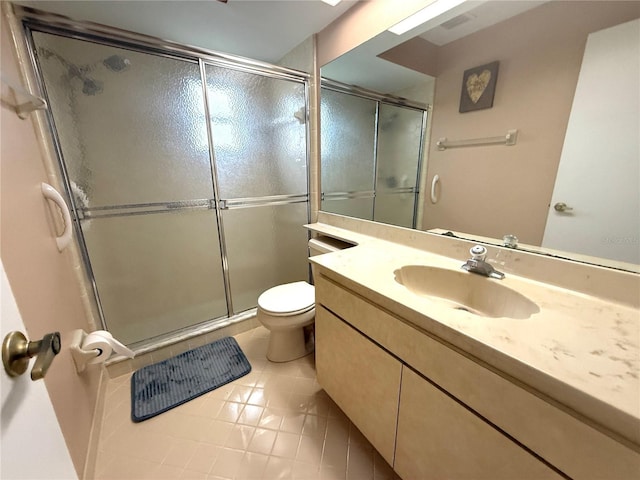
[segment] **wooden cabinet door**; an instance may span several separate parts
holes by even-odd
[[[404,479],[457,479],[524,480],[561,479],[561,476],[499,431],[410,369],[403,367],[402,380],[394,470]]]
[[[340,319],[321,306],[317,306],[315,326],[316,350],[316,367],[318,382],[389,464],[393,465],[400,384],[402,366],[400,362]]]

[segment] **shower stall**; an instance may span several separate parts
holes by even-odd
[[[322,210],[335,213],[407,227],[415,227],[417,212],[424,134],[427,123],[427,106],[396,97],[389,96],[323,79],[321,100]]]
[[[102,28],[76,24],[53,15],[44,20],[32,12],[22,18],[26,39],[40,85],[49,105],[48,120],[59,161],[60,175],[66,188],[82,256],[102,325],[125,344],[145,346],[163,337],[205,325],[213,327],[247,315],[256,306],[258,294],[273,285],[308,279],[307,233],[302,226],[309,221],[307,123],[308,77],[305,73]]]

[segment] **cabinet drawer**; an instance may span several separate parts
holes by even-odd
[[[385,352],[351,327],[319,305],[316,311],[315,329],[316,343],[316,369],[318,382],[389,464],[393,465],[401,372],[402,366],[400,362]]]
[[[454,479],[528,480],[563,479],[560,475],[424,379],[405,366],[403,371],[398,423],[396,454],[394,469],[402,478],[427,480]]]

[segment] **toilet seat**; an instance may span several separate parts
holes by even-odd
[[[275,317],[288,317],[300,315],[310,311],[314,309],[316,305],[312,305],[304,309],[294,311],[280,312],[273,312],[263,308],[259,307],[260,310],[266,314]]]
[[[258,299],[258,307],[267,314],[274,316],[292,316],[302,314],[309,311],[315,307],[315,290],[313,286],[304,281],[290,283],[276,286],[269,289],[260,295]]]

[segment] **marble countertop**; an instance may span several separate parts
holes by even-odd
[[[541,310],[527,319],[496,318],[480,317],[413,293],[394,279],[394,271],[405,265],[426,265],[455,270],[459,270],[464,260],[439,255],[324,224],[314,224],[307,227],[317,232],[357,244],[352,248],[314,257],[310,261],[335,278],[374,295],[380,306],[463,350],[503,372],[635,443],[640,445],[640,310],[634,307],[536,281],[510,273],[502,280],[487,279],[518,291],[537,304]]]

